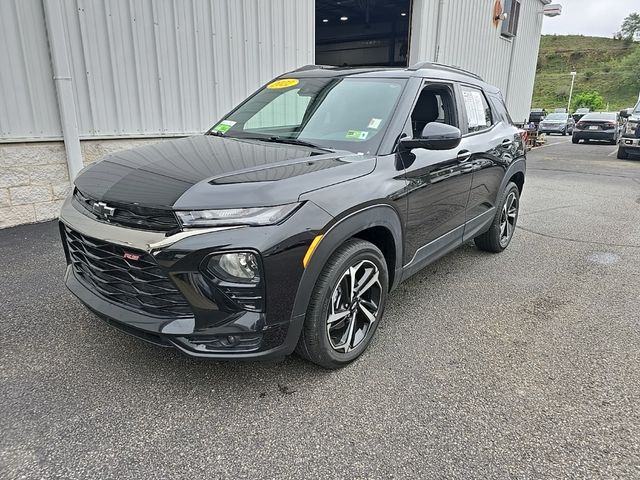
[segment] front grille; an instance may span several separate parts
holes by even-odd
[[[120,246],[85,236],[65,226],[64,230],[70,261],[77,278],[98,295],[118,305],[154,316],[174,318],[192,315],[192,311],[183,296],[150,255],[142,251],[126,250]],[[138,255],[139,259],[130,259]],[[125,253],[130,255],[125,259]]]
[[[107,205],[113,208],[113,214],[105,217],[100,215],[100,210],[95,207],[98,201],[84,194],[77,189],[74,191],[74,202],[94,216],[96,219],[110,223],[127,227],[145,230],[160,231],[166,232],[176,230],[180,228],[177,218],[173,211],[161,209],[138,206],[139,205],[125,205],[111,202]]]

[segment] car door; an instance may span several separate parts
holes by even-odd
[[[403,156],[406,180],[408,181],[407,192],[407,205],[405,259],[405,264],[410,264],[417,269],[432,259],[447,251],[451,246],[461,243],[466,213],[466,206],[471,185],[471,172],[466,163],[467,157],[464,153],[460,158],[460,148],[439,151],[418,148]],[[446,83],[425,81],[422,89],[415,102],[414,107],[405,127],[405,134],[415,137],[419,134],[427,123],[434,121],[459,126],[460,111],[453,83]]]
[[[512,124],[499,93],[492,94],[495,98],[490,102],[487,94],[478,86],[462,84],[459,88],[464,106],[464,126],[466,130],[461,141],[460,148],[469,152],[469,167],[473,172],[466,214],[466,223],[463,241],[467,241],[473,238],[495,215],[496,202],[501,184],[508,166],[514,160],[514,153],[518,148],[520,140],[518,130]],[[498,110],[494,105],[499,101],[502,107]]]

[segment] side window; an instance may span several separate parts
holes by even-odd
[[[466,113],[468,130],[470,133],[480,131],[491,127],[494,123],[492,113],[486,98],[481,90],[473,87],[462,85],[461,88]]]
[[[432,84],[427,86],[422,90],[411,115],[411,124],[414,139],[419,137],[427,124],[433,122],[445,123],[454,126],[458,126],[454,98],[450,87],[443,85],[434,85]]]
[[[490,97],[495,115],[497,118],[507,124],[513,124],[512,120],[509,114],[503,99],[501,95],[495,95],[491,94]]]

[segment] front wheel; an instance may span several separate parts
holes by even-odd
[[[477,247],[482,250],[495,253],[501,252],[507,248],[512,238],[516,227],[519,211],[519,189],[515,183],[510,182],[505,189],[500,201],[498,202],[499,208],[488,231],[476,237],[474,241]]]
[[[617,158],[620,159],[628,159],[629,157],[629,155],[627,151],[624,147],[619,146],[618,149],[617,154]]]
[[[376,330],[384,309],[388,287],[388,274],[385,258],[379,249],[371,243],[360,239],[351,239],[338,248],[328,261],[318,279],[310,300],[302,332],[296,350],[299,355],[325,368],[332,369],[340,368],[353,361],[365,351]]]
[[[567,129],[565,128],[562,132],[562,136],[566,136],[567,134]]]
[[[572,143],[574,144],[578,144],[579,142],[579,140],[574,136],[572,136]]]

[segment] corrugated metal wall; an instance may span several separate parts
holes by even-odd
[[[515,121],[521,121],[528,116],[532,93],[542,20],[543,3],[539,0],[522,0],[518,33],[514,40],[500,36],[500,24],[496,28],[492,21],[494,0],[413,0],[410,64],[420,61],[433,61],[457,66],[480,74],[487,82],[500,88],[507,98],[508,108]]]
[[[61,131],[45,26],[42,0],[1,0],[0,5],[0,141],[4,138],[37,137],[61,137]]]
[[[202,132],[240,100],[274,76],[314,61],[315,0],[61,0],[71,62],[80,137],[171,135]],[[13,68],[0,70],[0,88],[3,93],[0,116],[0,139],[57,138],[61,135],[49,57],[41,0],[3,0],[0,4],[0,17],[4,47],[0,47],[0,62]]]
[[[538,0],[523,0],[521,6],[519,30],[515,41],[511,76],[507,90],[507,102],[514,121],[519,122],[528,121],[535,80],[537,61],[540,43],[540,34],[544,17],[542,13],[543,7]]]
[[[241,99],[277,74],[313,62],[315,46],[315,0],[61,0],[70,57],[80,135],[84,138],[189,134],[203,131]],[[542,0],[522,0],[518,37],[513,40],[504,39],[492,22],[493,0],[413,0],[410,64],[425,59],[456,65],[476,72],[503,90],[515,121],[522,121],[529,113],[542,18]],[[42,0],[1,0],[0,8],[0,140],[60,139],[61,131],[47,40]]]

